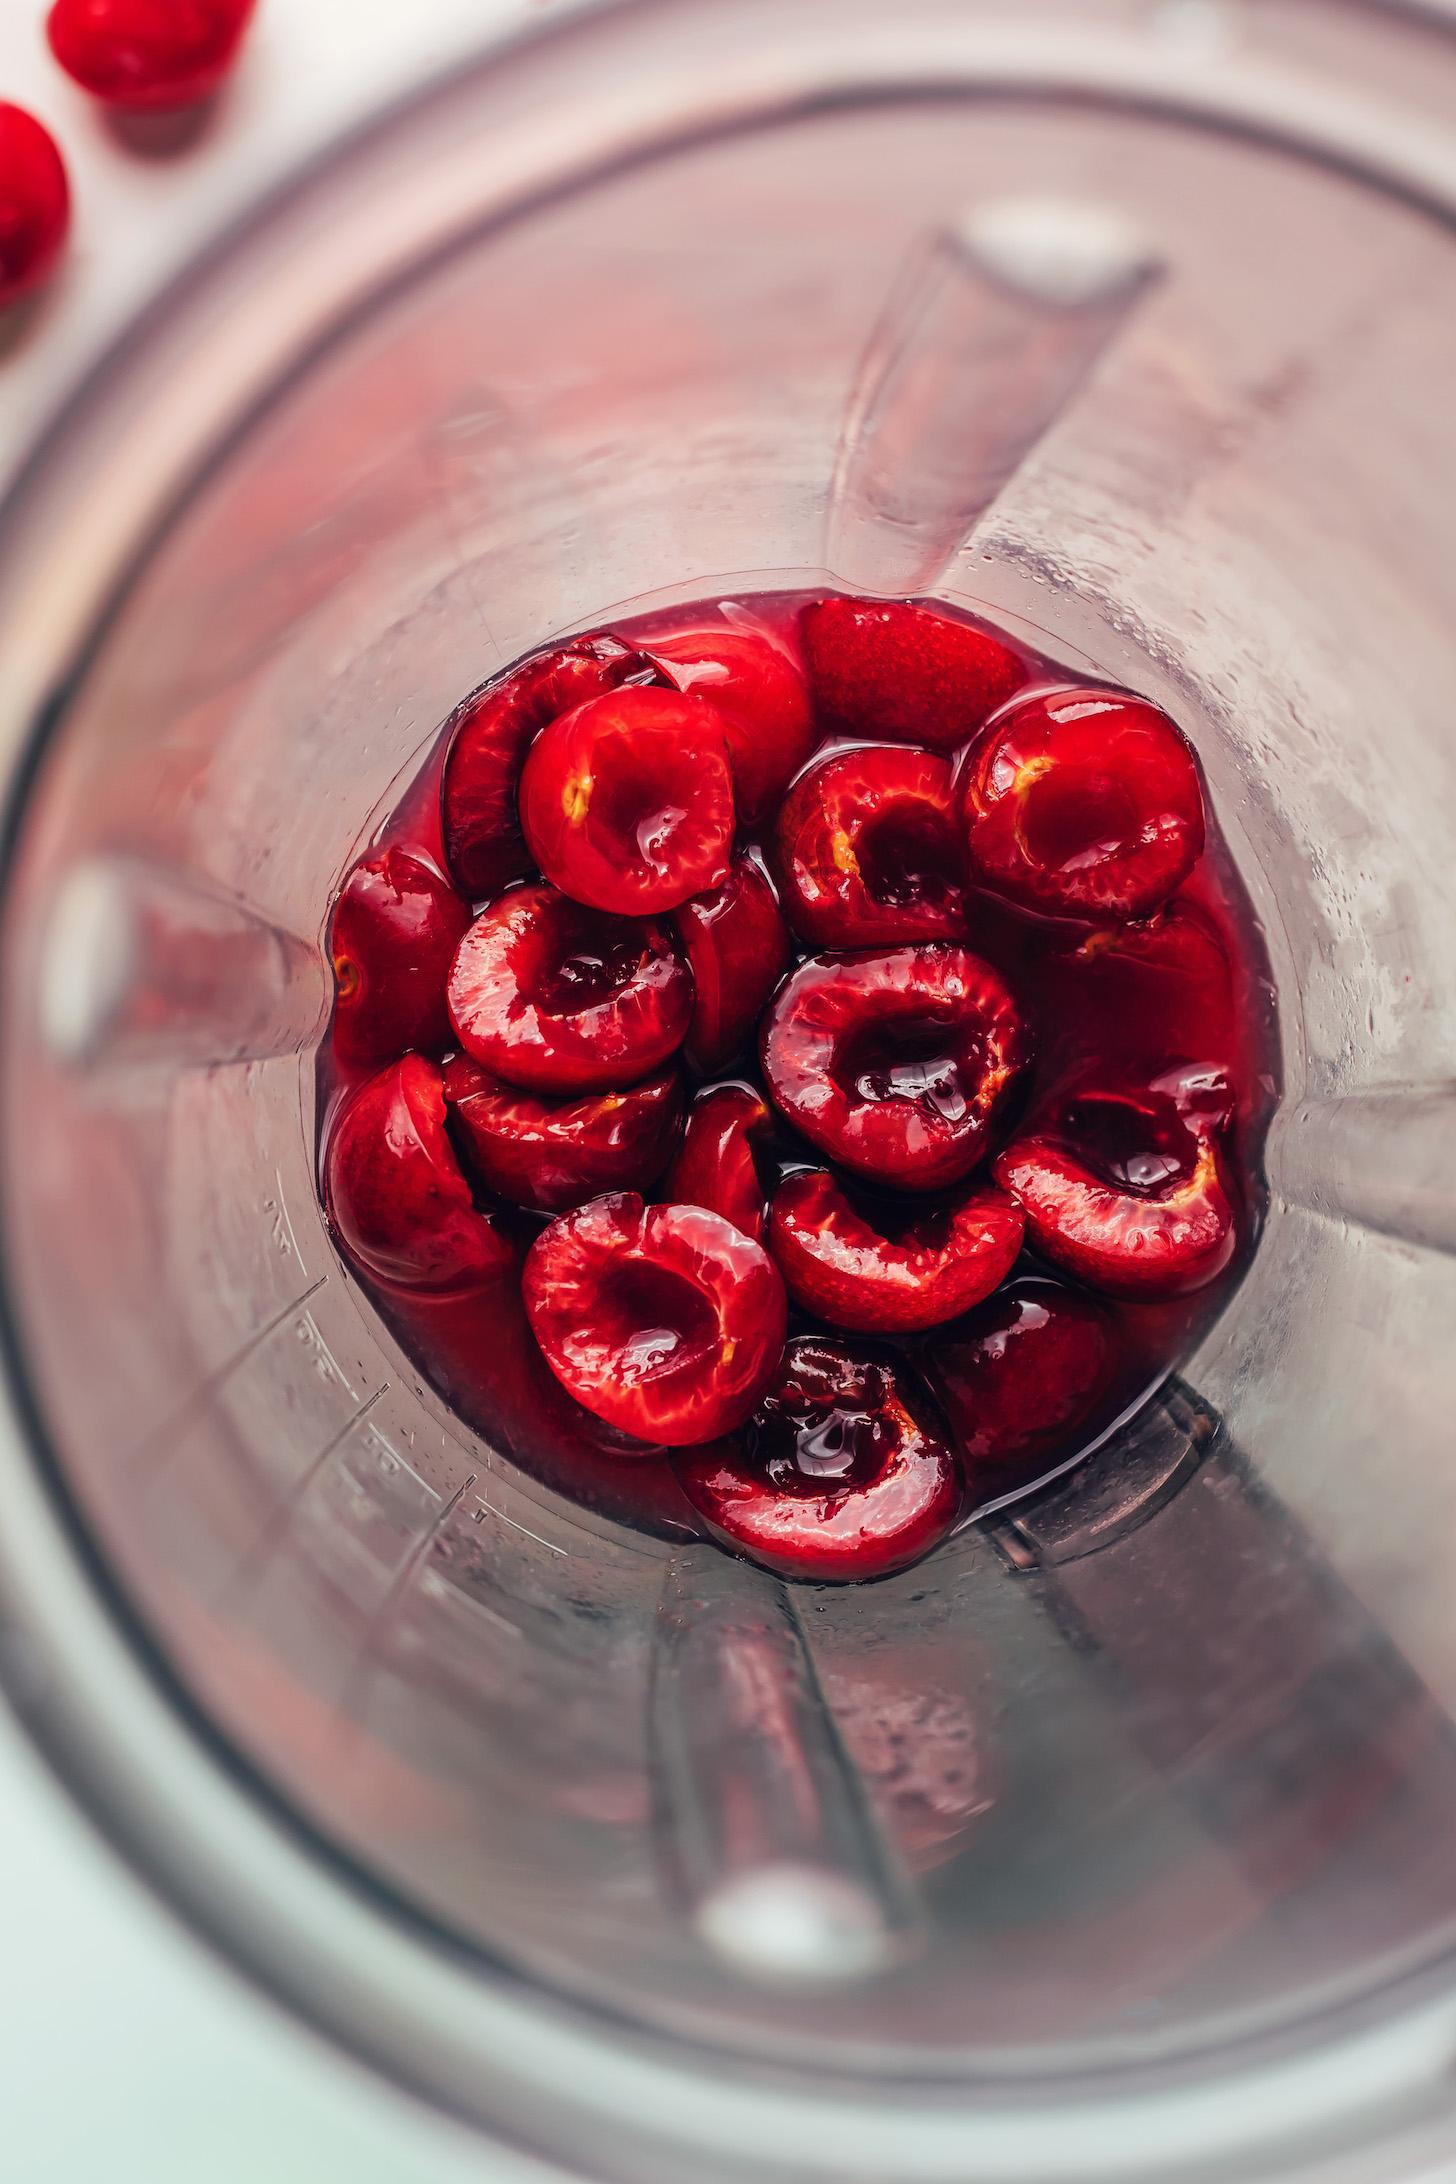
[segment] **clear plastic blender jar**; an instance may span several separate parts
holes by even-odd
[[[1445,7],[1196,0],[641,0],[548,23],[353,139],[251,219],[169,294],[58,422],[9,504],[0,538],[0,746],[7,772],[0,1201],[6,1352],[1,1609],[29,1664],[15,1691],[55,1759],[132,1858],[258,1978],[383,2069],[574,2174],[617,2179],[1027,2180],[1412,2172],[1444,2143],[1456,2042],[1456,1220],[1455,499],[1456,29]],[[1280,997],[1282,1094],[1267,1146],[1268,1217],[1248,1276],[1177,1378],[1079,1472],[873,1588],[784,1587],[705,1549],[613,1528],[518,1472],[421,1384],[336,1258],[313,1187],[312,1053],[329,1007],[322,938],[332,887],[459,695],[528,646],[643,601],[822,581],[969,603],[1165,703],[1189,727],[1265,935]]]

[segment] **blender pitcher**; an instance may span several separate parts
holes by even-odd
[[[0,740],[6,772],[0,1159],[6,1377],[0,1558],[8,1679],[42,1743],[129,1856],[257,1979],[384,2071],[569,2173],[633,2183],[1411,2174],[1447,2144],[1456,2056],[1456,858],[1456,491],[1456,21],[1445,7],[1305,0],[638,0],[545,23],[347,142],[249,220],[149,313],[51,431],[3,515]],[[786,1586],[703,1545],[623,1529],[552,1492],[459,1423],[404,1357],[334,1251],[315,1192],[313,1055],[330,1007],[323,939],[332,889],[461,694],[529,647],[642,603],[822,582],[965,603],[1169,707],[1195,740],[1277,984],[1281,1047],[1259,1249],[1221,1316],[1173,1378],[1079,1468],[872,1587]]]

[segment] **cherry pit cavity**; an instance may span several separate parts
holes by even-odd
[[[462,700],[425,765],[338,891],[329,934],[337,1001],[320,1065],[321,1191],[337,1244],[403,1347],[460,1418],[528,1472],[602,1514],[666,1536],[705,1535],[783,1575],[820,1580],[870,1579],[914,1562],[963,1521],[1075,1460],[1157,1386],[1218,1312],[1254,1240],[1259,1139],[1269,1094],[1272,1003],[1251,913],[1212,820],[1195,752],[1169,715],[941,604],[766,593],[635,617],[532,653]]]

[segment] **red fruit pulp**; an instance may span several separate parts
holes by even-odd
[[[599,636],[531,656],[467,697],[446,725],[446,750],[440,797],[445,856],[458,887],[477,900],[532,872],[533,859],[522,832],[517,804],[521,772],[534,739],[552,720],[624,683],[652,678],[652,665],[642,655],[610,638]]]
[[[823,1581],[883,1576],[919,1558],[949,1530],[960,1507],[961,1477],[952,1450],[907,1383],[906,1369],[891,1356],[819,1337],[801,1336],[789,1343],[779,1372],[740,1448],[695,1451],[676,1462],[677,1479],[713,1534],[779,1574]]]
[[[902,741],[946,754],[964,745],[995,710],[1028,680],[1029,661],[1001,635],[919,603],[871,601],[838,597],[810,603],[802,610],[801,629],[812,693],[828,728],[859,737]]]
[[[680,1046],[691,1018],[692,980],[665,927],[653,921],[623,918],[581,907],[547,886],[525,885],[502,896],[477,917],[456,948],[446,988],[451,1023],[464,1050],[493,1073],[526,1089],[557,1093],[616,1088],[658,1068]]]
[[[744,1424],[778,1368],[787,1314],[781,1280],[764,1250],[717,1214],[689,1204],[647,1207],[635,1193],[604,1196],[552,1222],[537,1239],[527,1258],[522,1290],[531,1327],[551,1370],[584,1407],[616,1428],[662,1447],[704,1442]]]
[[[823,1487],[824,1436],[872,1469],[887,1430],[863,1392],[831,1402],[769,1395],[749,1423],[723,1435],[693,1408],[723,1345],[702,1290],[648,1274],[625,1299],[599,1253],[574,1334],[596,1373],[640,1338],[667,1335],[679,1368],[610,1423],[567,1391],[530,1328],[514,1260],[506,1280],[440,1274],[451,1238],[407,1189],[361,1191],[384,1231],[381,1258],[360,1256],[380,1232],[355,1228],[354,1261],[402,1345],[467,1425],[549,1486],[614,1519],[672,1538],[709,1534],[797,1574],[862,1576],[922,1554],[958,1516],[1060,1469],[1159,1382],[1222,1306],[1255,1230],[1259,1138],[1274,1089],[1271,992],[1253,920],[1211,817],[1204,854],[1149,917],[1028,909],[959,864],[963,817],[943,786],[983,723],[1086,677],[1084,664],[1055,663],[946,609],[766,594],[643,614],[523,660],[459,709],[368,854],[407,850],[485,908],[456,952],[456,1031],[471,1051],[445,1061],[443,1120],[416,1133],[441,1156],[446,1203],[493,1262],[529,1246],[546,1216],[629,1191],[715,1216],[753,1243],[775,1198],[805,1255],[790,1267],[792,1339],[889,1367],[908,1418],[935,1460],[917,1472],[922,1517],[884,1540]],[[569,905],[532,875],[515,792],[541,732],[592,698],[711,703],[716,689],[737,824],[718,879],[651,920]],[[1101,1186],[1146,1208],[1158,1194],[1150,1167],[1109,1179],[1108,1163],[1164,1158],[1202,1133],[1214,1142],[1233,1258],[1194,1292],[1165,1256],[1147,1288],[1090,1286],[1088,1272],[1046,1271],[1064,1247],[1041,1200],[1009,1279],[966,1310],[975,1256],[952,1247],[953,1208],[1000,1198],[991,1163],[1048,1130],[1056,1152],[1070,1158],[1072,1125]],[[782,855],[794,806],[820,826],[815,872],[844,873],[833,834],[847,837],[864,891],[851,906],[873,917],[937,907],[965,924],[892,941],[881,926],[854,952],[878,958],[927,949],[982,962],[995,1054],[941,993],[921,1012],[844,1006],[827,1034],[835,1070],[804,1064],[805,1026],[785,995],[826,951],[838,978],[879,989],[888,975],[853,973],[843,940],[812,942]],[[330,1193],[351,1136],[347,1100],[376,1065],[353,1053],[342,1008],[320,1066],[320,1109]],[[833,1110],[897,1106],[904,1129],[899,1171],[875,1176],[846,1156]],[[875,1346],[832,1331],[846,1233],[877,1320]],[[1163,1144],[1112,1144],[1111,1120],[1131,1099],[1172,1104]],[[951,1321],[886,1320],[885,1267],[895,1299],[921,1282],[938,1315],[950,1276],[968,1281]],[[1088,806],[1038,814],[1031,837],[1043,852],[1109,815]],[[713,1439],[671,1457],[651,1405],[683,1398],[681,1430]],[[757,1034],[774,1025],[781,1109],[771,1113]],[[831,824],[812,781],[823,773],[847,786]],[[810,1486],[782,1460],[805,1426]],[[818,701],[805,736],[796,698],[804,671]],[[774,1522],[808,1528],[812,1544],[771,1539]],[[909,809],[896,809],[895,781],[916,785]],[[774,900],[780,879],[797,935]],[[623,771],[645,771],[645,740]]]
[[[445,1105],[439,1068],[418,1056],[412,1055],[389,1065],[355,1091],[338,1118],[330,1138],[325,1169],[325,1203],[342,1248],[360,1271],[390,1286],[451,1289],[492,1279],[511,1265],[511,1247],[478,1210],[445,1133]]]
[[[1027,1275],[1003,1287],[926,1351],[928,1376],[954,1432],[965,1470],[968,1497],[978,1504],[1005,1494],[1037,1477],[1077,1431],[1086,1427],[1113,1386],[1118,1352],[1114,1326],[1107,1310],[1079,1291],[1044,1276]]]
[[[968,950],[940,942],[810,958],[785,982],[765,1020],[761,1053],[767,1084],[780,1110],[811,1142],[859,1176],[909,1191],[930,1190],[960,1179],[983,1157],[991,1128],[1030,1058],[1030,1043],[1017,1007],[1001,975]]]
[[[759,1171],[759,1150],[766,1150],[773,1131],[772,1114],[762,1095],[746,1085],[728,1084],[700,1093],[689,1114],[682,1144],[663,1189],[667,1201],[703,1206],[721,1215],[755,1241],[763,1242],[765,1229],[765,1187]]]
[[[685,1043],[687,1058],[704,1075],[720,1069],[752,1044],[761,1010],[789,964],[791,941],[769,883],[751,856],[739,855],[720,889],[691,898],[671,915],[695,983],[694,1012]]]
[[[727,879],[734,824],[734,804],[725,732],[713,708],[702,699],[658,688],[631,686],[600,696],[549,722],[532,744],[521,777],[519,797],[522,825],[529,848],[544,875],[575,900],[604,910],[636,915],[668,910]]]
[[[1025,697],[992,720],[963,757],[959,778],[960,802],[972,870],[987,887],[1028,910],[1101,922],[1146,917],[1160,909],[1192,869],[1204,846],[1205,824],[1201,784],[1192,751],[1170,718],[1146,702],[1086,685]]]
[[[1089,1091],[1059,1101],[1001,1153],[993,1165],[997,1180],[1023,1208],[1030,1238],[1043,1256],[1098,1290],[1121,1296],[1175,1297],[1203,1287],[1227,1266],[1236,1246],[1235,1213],[1225,1186],[1219,1126],[1179,1111],[1180,1102],[1159,1087]]]
[[[671,1157],[679,1134],[682,1103],[681,1078],[672,1067],[625,1089],[554,1098],[524,1092],[491,1075],[465,1054],[456,1054],[444,1068],[443,1087],[448,1110],[466,1154],[466,1164],[487,1189],[519,1206],[545,1212],[563,1211],[609,1190],[644,1189],[657,1181]]]
[[[776,861],[787,913],[800,938],[817,947],[839,948],[965,936],[964,860],[954,814],[951,768],[947,760],[925,751],[883,745],[860,746],[819,759],[800,776],[782,809],[777,830]]]
[[[380,1061],[407,1050],[438,1054],[450,1044],[451,1033],[445,998],[445,983],[456,948],[470,921],[469,907],[427,858],[403,846],[389,846],[354,867],[339,894],[332,921],[329,946],[335,981],[334,1039],[340,1053],[356,1061]]]
[[[777,1191],[771,1208],[770,1245],[791,1297],[807,1312],[836,1327],[879,1332],[921,1330],[955,1318],[989,1294],[1008,1275],[1020,1254],[1025,1223],[1018,1206],[1001,1191],[976,1184],[933,1212],[918,1208],[907,1220],[900,1208],[876,1209],[856,1206],[842,1186],[823,1170],[789,1175]]]
[[[718,621],[666,632],[648,641],[649,655],[669,682],[682,692],[708,697],[719,709],[726,734],[739,822],[754,823],[770,816],[785,788],[814,749],[817,736],[803,675],[788,646],[763,625]]]
[[[212,94],[232,67],[254,10],[255,0],[56,0],[47,19],[47,34],[55,59],[83,88],[108,104],[131,109],[165,109],[190,105]]]

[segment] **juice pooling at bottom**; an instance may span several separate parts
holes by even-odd
[[[532,653],[461,701],[420,772],[339,890],[330,931],[337,1004],[319,1065],[322,1194],[339,1245],[405,1349],[465,1423],[550,1486],[611,1517],[663,1535],[705,1534],[789,1577],[867,1579],[913,1562],[965,1518],[1063,1468],[1163,1378],[1220,1310],[1255,1241],[1259,1145],[1273,1085],[1273,997],[1251,911],[1217,831],[1191,745],[1167,715],[945,606],[817,594],[716,598],[619,622]]]

